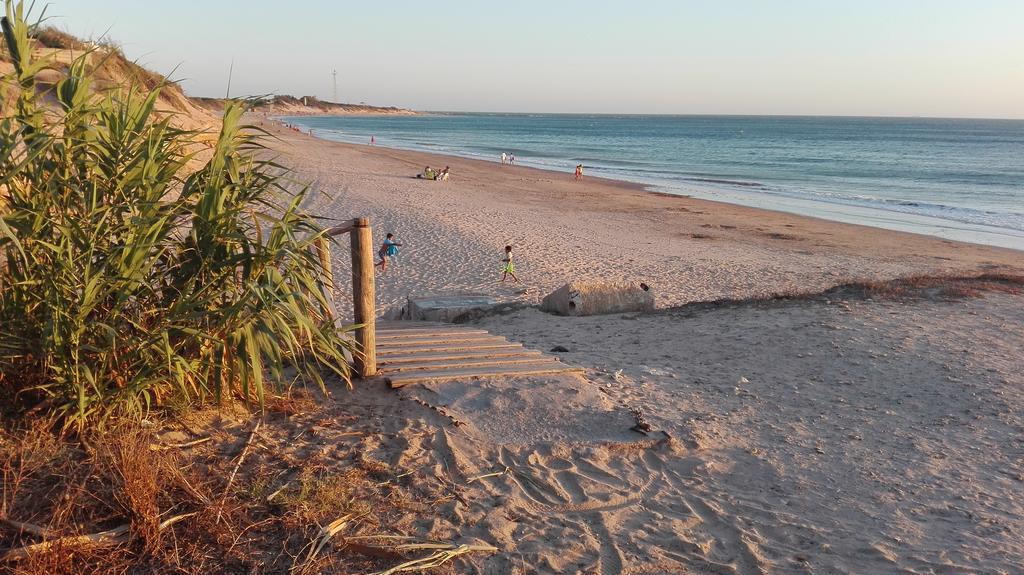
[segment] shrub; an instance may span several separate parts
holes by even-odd
[[[43,46],[49,48],[82,50],[87,48],[86,44],[74,36],[68,33],[51,26],[38,28],[32,36]]]
[[[16,396],[22,404],[41,399],[68,424],[78,426],[116,415],[137,416],[173,398],[177,404],[218,400],[230,395],[261,402],[268,388],[295,380],[321,384],[325,369],[348,380],[351,340],[329,320],[323,270],[308,248],[324,231],[300,206],[307,190],[289,191],[283,168],[261,157],[259,139],[240,125],[244,108],[238,101],[227,104],[212,159],[200,170],[187,176],[181,170],[200,141],[198,133],[179,130],[153,112],[160,89],[127,87],[98,95],[89,88],[94,77],[83,56],[74,62],[54,90],[58,109],[46,109],[35,85],[35,74],[50,64],[33,59],[22,3],[7,0],[2,32],[15,72],[2,80],[5,89],[14,91],[15,106],[0,121],[0,387],[0,398]]]

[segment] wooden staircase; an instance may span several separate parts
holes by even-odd
[[[504,377],[581,372],[582,368],[565,364],[555,358],[508,341],[503,337],[493,335],[484,330],[448,324],[414,321],[377,322],[376,331],[376,351],[379,374],[394,388],[421,382],[486,377]]]

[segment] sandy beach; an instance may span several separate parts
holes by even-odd
[[[827,2],[813,10],[779,3],[487,4],[429,14],[370,3],[313,3],[266,16],[228,3],[204,4],[199,22],[189,10],[152,11],[117,0],[67,4],[55,22],[38,7],[7,0],[0,59],[0,423],[0,575],[163,573],[530,575],[1024,575],[1024,114],[1019,56],[1024,48],[1011,2],[927,8]],[[440,321],[410,321],[442,296],[464,303]],[[594,310],[596,301],[637,304],[601,315],[561,316]],[[369,252],[393,256],[369,274]]]
[[[409,535],[497,545],[499,553],[463,559],[452,573],[1013,573],[1024,569],[1022,369],[1021,290],[1013,285],[922,287],[894,296],[851,289],[820,293],[846,282],[929,275],[1021,274],[1024,257],[1018,252],[647,192],[636,186],[463,159],[327,142],[273,127],[280,140],[272,145],[301,180],[316,182],[308,207],[326,218],[370,217],[378,237],[391,230],[403,244],[399,264],[377,280],[379,310],[394,309],[409,295],[475,292],[525,304],[473,323],[543,352],[562,345],[561,359],[587,369],[582,376],[479,379],[389,389],[380,381],[358,382],[355,390],[334,389],[336,413],[352,415],[372,432],[357,442],[341,440],[318,456],[319,464],[342,465],[357,454],[409,472],[402,484],[436,502],[428,515],[414,511],[394,525]],[[569,279],[641,280],[654,287],[659,312],[565,319],[540,312],[531,305]],[[501,247],[514,244],[522,285],[498,284]],[[422,181],[412,177],[426,165],[452,168],[450,182]],[[647,437],[630,430],[638,409],[654,429]],[[334,256],[341,280],[348,273],[347,252],[340,248]],[[809,297],[765,302],[760,296],[800,293]],[[336,289],[342,300],[350,288],[343,280]]]
[[[1024,252],[983,246],[683,197],[652,193],[635,184],[591,178],[576,183],[572,175],[461,158],[323,141],[263,121],[280,140],[274,145],[284,164],[296,169],[296,180],[313,183],[315,191],[306,207],[326,219],[370,218],[378,242],[390,231],[403,243],[398,265],[377,282],[379,308],[386,311],[402,304],[407,296],[469,291],[532,304],[567,281],[577,279],[642,281],[653,287],[658,308],[693,302],[748,298],[784,293],[815,293],[849,281],[919,275],[1024,270]],[[499,284],[502,247],[512,244],[521,285]],[[452,168],[449,182],[422,181],[413,177],[427,166]],[[344,273],[339,273],[339,298],[350,292]],[[348,270],[346,259],[336,255],[338,270]]]

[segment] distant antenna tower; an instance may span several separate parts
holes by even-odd
[[[337,71],[336,69],[332,71],[333,79],[333,102],[338,104],[337,81]]]

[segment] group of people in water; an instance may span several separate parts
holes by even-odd
[[[415,176],[418,178],[439,181],[447,181],[449,177],[450,169],[447,165],[443,170],[438,171],[426,165],[423,172]]]

